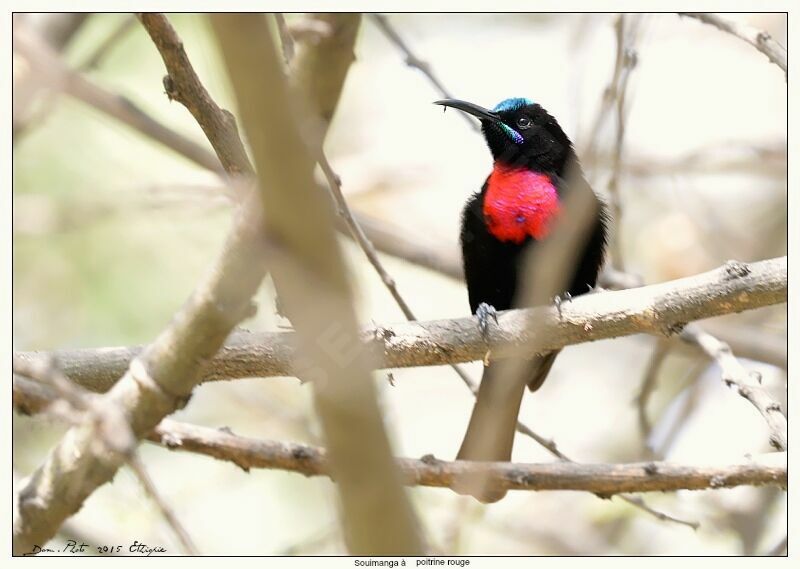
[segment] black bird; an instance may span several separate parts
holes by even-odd
[[[607,212],[586,181],[571,142],[553,117],[542,107],[525,98],[511,98],[500,102],[492,111],[462,100],[446,99],[435,103],[471,114],[480,120],[484,136],[494,159],[494,167],[481,189],[469,199],[463,211],[461,233],[463,262],[471,310],[478,316],[481,328],[484,333],[495,311],[518,307],[516,295],[524,261],[531,249],[546,239],[559,215],[564,198],[571,192],[588,192],[596,205],[593,223],[563,295],[568,298],[589,292],[596,284],[598,273],[603,261],[607,235]],[[509,461],[524,386],[512,387],[504,378],[494,377],[497,363],[485,368],[476,402],[457,459],[480,461]],[[558,352],[531,358],[527,369],[528,387],[533,392],[542,385]],[[475,495],[484,502],[501,499],[505,492]]]

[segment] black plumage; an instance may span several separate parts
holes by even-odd
[[[592,225],[564,292],[574,297],[589,292],[595,285],[603,261],[607,235],[607,213],[602,201],[597,198],[586,180],[571,142],[553,117],[539,105],[524,99],[508,99],[491,111],[463,101],[445,100],[437,103],[473,114],[481,120],[483,133],[495,161],[495,169],[481,189],[468,200],[462,215],[461,240],[464,269],[471,311],[486,320],[488,306],[498,311],[518,306],[519,277],[530,250],[547,239],[547,227],[541,227],[540,219],[546,219],[541,210],[550,206],[557,213],[557,205],[571,192],[588,192],[596,206]],[[499,365],[486,366],[477,400],[457,459],[488,461],[510,461],[517,416],[524,389],[494,377]],[[558,352],[531,358],[527,368],[527,385],[532,391],[540,388],[549,371]],[[527,204],[526,184],[537,183],[545,179],[555,190],[554,202]],[[513,214],[511,218],[487,219],[487,201],[491,186],[507,202],[497,202]],[[501,498],[504,493],[475,495],[486,502]],[[532,222],[521,213],[513,217],[516,206],[526,213],[540,216]],[[570,222],[554,214],[554,223]],[[508,184],[507,188],[497,188],[498,184]]]

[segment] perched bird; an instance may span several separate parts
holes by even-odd
[[[595,285],[603,259],[607,236],[607,211],[585,179],[572,144],[555,119],[542,107],[525,98],[511,98],[501,102],[491,110],[461,100],[447,99],[435,103],[471,114],[480,120],[484,137],[494,159],[493,169],[480,190],[469,199],[463,211],[461,233],[463,262],[471,311],[477,315],[482,332],[486,333],[490,318],[495,317],[495,311],[518,307],[519,278],[530,249],[546,240],[555,223],[562,223],[560,215],[564,198],[571,192],[585,192],[594,201],[595,213],[583,249],[562,293],[567,298],[589,292]],[[485,368],[476,402],[457,459],[479,461],[509,461],[524,385],[512,386],[501,377],[494,377],[499,364],[493,363]],[[551,352],[544,355],[532,357],[526,365],[527,386],[533,392],[542,385],[558,352]],[[476,496],[485,502],[501,499],[505,491]]]

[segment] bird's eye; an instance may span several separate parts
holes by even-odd
[[[517,127],[521,129],[526,129],[530,127],[531,125],[531,121],[528,117],[524,116],[522,116],[517,119]]]
[[[531,119],[525,116],[522,116],[517,119],[517,127],[523,129],[523,130],[531,126]]]

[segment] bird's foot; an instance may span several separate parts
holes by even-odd
[[[477,308],[475,314],[478,320],[478,327],[484,341],[488,342],[489,321],[493,319],[496,325],[498,323],[496,310],[493,306],[486,303],[481,303]]]
[[[553,299],[553,303],[558,312],[559,320],[562,316],[562,304],[567,302],[571,302],[573,297],[568,291],[567,291],[559,295],[556,295]]]

